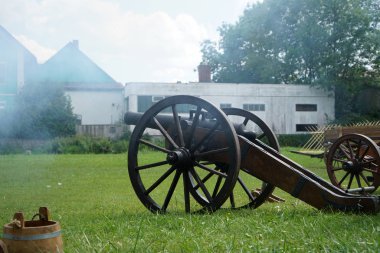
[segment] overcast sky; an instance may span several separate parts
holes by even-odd
[[[205,38],[215,40],[218,35],[217,28],[224,23],[232,23],[236,22],[246,6],[259,0],[123,0],[0,0],[0,24],[29,49],[37,58],[41,64],[70,41],[79,40],[79,48],[117,81],[122,83],[129,82],[181,82],[197,81],[197,74],[194,70],[201,61],[200,44]]]

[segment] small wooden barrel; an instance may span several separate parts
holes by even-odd
[[[8,253],[7,248],[4,242],[0,240],[0,253]]]
[[[6,246],[9,253],[24,252],[22,253],[47,252],[63,252],[63,245],[60,226],[58,222],[49,220],[49,216],[47,208],[40,208],[40,211],[38,215],[40,219],[36,220],[24,221],[23,215],[20,211],[14,215],[14,221],[3,226],[3,237],[2,239]]]

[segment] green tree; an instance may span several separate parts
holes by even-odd
[[[316,85],[328,90],[334,90],[336,94],[336,109],[337,117],[341,117],[355,109],[352,105],[359,92],[366,87],[379,85],[380,67],[380,0],[268,0],[247,7],[239,21],[234,24],[225,24],[219,28],[221,40],[217,42],[205,41],[202,45],[203,63],[210,64],[215,82],[263,83],[288,83]]]
[[[3,129],[3,133],[9,137],[18,138],[36,139],[69,136],[75,134],[75,125],[76,119],[73,113],[70,99],[65,95],[62,88],[48,83],[34,83],[25,86],[22,92],[17,99],[15,109],[7,115],[8,120],[7,129]]]

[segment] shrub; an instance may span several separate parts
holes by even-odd
[[[278,136],[278,140],[280,145],[280,147],[287,146],[297,147],[301,147],[310,139],[311,135],[309,134],[284,134]]]
[[[1,141],[0,144],[0,154],[16,154],[23,153],[24,151],[22,147],[22,146],[17,143],[13,143],[5,141]]]
[[[125,140],[121,140],[113,142],[112,147],[112,152],[115,153],[123,153],[128,151],[129,142]]]
[[[112,144],[110,140],[104,138],[100,138],[98,139],[94,139],[91,146],[91,153],[99,154],[102,153],[112,153]]]

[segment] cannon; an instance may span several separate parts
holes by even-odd
[[[166,98],[156,103],[143,114],[127,112],[124,118],[125,123],[134,127],[130,140],[128,155],[128,170],[132,186],[140,201],[152,212],[177,212],[183,210],[187,212],[211,212],[228,205],[233,208],[256,208],[262,204],[273,191],[277,187],[318,209],[352,212],[377,213],[380,208],[380,196],[368,195],[359,195],[355,192],[374,190],[364,186],[348,192],[328,182],[281,154],[276,137],[267,125],[255,115],[245,110],[234,108],[220,109],[200,98],[184,95],[179,95]],[[375,171],[376,180],[380,162],[380,154],[377,145],[370,139],[364,136],[359,137],[371,144],[353,151],[361,163],[348,163],[344,166],[355,168],[364,167]],[[146,153],[147,148],[156,151],[147,160]],[[254,194],[253,189],[260,189]],[[345,139],[337,139],[345,143]]]
[[[316,158],[323,158],[326,165],[327,173],[330,179],[331,183],[347,192],[356,193],[366,195],[370,194],[376,191],[380,185],[380,171],[375,163],[372,163],[373,153],[376,148],[374,145],[380,146],[380,122],[370,122],[367,124],[362,124],[344,127],[338,126],[328,126],[317,130],[313,136],[305,145],[306,150],[296,151],[291,152]],[[324,151],[321,150],[323,145]]]

